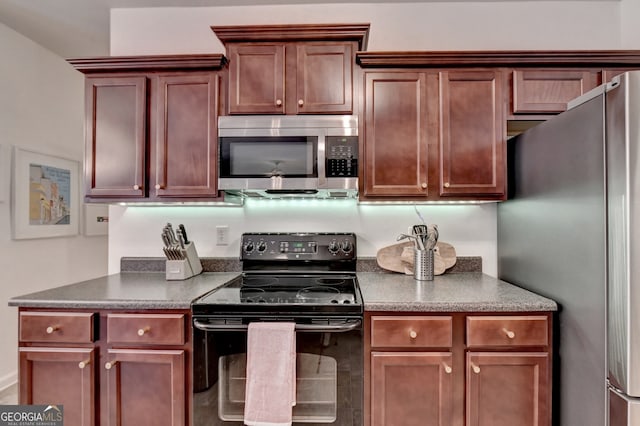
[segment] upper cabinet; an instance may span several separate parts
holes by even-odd
[[[363,106],[364,130],[360,137],[363,162],[360,178],[362,199],[371,200],[379,199],[424,201],[439,200],[501,200],[505,195],[505,162],[506,128],[502,71],[490,69],[406,69],[396,68],[387,70],[367,69],[363,72],[364,93]]]
[[[598,71],[567,69],[522,69],[512,71],[511,113],[515,116],[522,114],[555,114],[565,111],[569,101],[596,87],[599,81]]]
[[[369,24],[313,25],[235,26],[211,27],[226,48],[229,61],[228,114],[352,114],[354,107],[354,97],[353,70],[356,51],[366,48]]]
[[[84,163],[85,197],[88,201],[154,201],[217,199],[217,120],[222,76],[220,72],[225,60],[222,55],[122,58],[116,57],[69,60],[75,67],[86,74],[85,85],[85,159]]]

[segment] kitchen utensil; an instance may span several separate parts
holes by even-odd
[[[417,208],[416,204],[415,206],[414,204],[414,209],[422,224],[426,226],[426,222],[425,222],[424,218]]]
[[[189,240],[188,239],[186,230],[183,224],[179,224],[178,229],[179,227],[179,231],[182,235],[184,242],[184,244],[189,244]]]
[[[434,278],[434,251],[431,249],[427,250],[414,250],[414,263],[413,274],[415,279],[421,281],[432,281]]]

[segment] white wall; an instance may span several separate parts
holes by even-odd
[[[4,25],[0,24],[0,91],[0,142],[5,148],[13,145],[80,161],[82,160],[83,143],[83,75],[76,71],[61,58],[20,35]],[[107,272],[107,237],[77,237],[23,240],[15,241],[11,239],[9,188],[10,173],[8,163],[0,163],[0,194],[7,194],[7,199],[0,204],[0,338],[0,389],[16,380],[17,362],[17,308],[7,306],[8,298],[103,275]]]
[[[222,46],[210,29],[214,25],[306,23],[371,22],[369,50],[448,50],[521,49],[620,49],[619,1],[586,1],[527,1],[402,3],[398,2],[280,6],[242,6],[230,7],[114,9],[111,14],[111,54],[119,55],[223,52]],[[629,4],[637,0],[623,0]]]
[[[169,221],[175,227],[182,222],[186,226],[189,236],[195,243],[199,255],[203,257],[238,257],[240,252],[239,239],[242,232],[356,232],[358,239],[358,257],[375,257],[377,250],[388,245],[395,244],[399,233],[406,233],[409,226],[421,223],[412,205],[390,205],[378,206],[358,204],[354,201],[334,200],[274,200],[270,201],[249,200],[244,208],[230,207],[132,207],[110,206],[109,232],[111,236],[109,250],[109,273],[119,272],[119,258],[126,256],[163,256],[160,235],[163,226]],[[492,276],[497,276],[496,223],[496,205],[491,203],[475,205],[418,205],[418,209],[428,224],[437,224],[441,240],[453,245],[460,256],[483,256],[483,270]],[[229,225],[230,244],[226,246],[216,246],[216,226]]]
[[[638,25],[638,17],[640,17],[640,1],[636,0],[621,0],[620,15],[621,38],[622,42],[621,47],[623,49],[638,49],[640,46],[640,25]]]

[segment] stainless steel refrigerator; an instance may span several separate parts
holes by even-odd
[[[629,72],[571,102],[568,110],[508,141],[509,199],[498,206],[498,269],[500,278],[556,300],[560,307],[555,319],[554,336],[553,424],[563,426],[640,425],[640,72]]]

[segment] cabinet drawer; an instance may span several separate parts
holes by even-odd
[[[471,316],[467,318],[467,347],[494,346],[547,346],[549,343],[548,321],[546,316],[497,316],[477,317]]]
[[[49,342],[72,343],[90,343],[94,341],[94,313],[54,312],[20,312],[19,319],[19,340],[22,342]]]
[[[452,343],[452,318],[449,316],[427,317],[415,316],[402,317],[388,316],[371,317],[371,347],[425,348],[434,347],[451,347]]]
[[[107,317],[107,343],[136,344],[184,345],[185,341],[185,322],[183,314],[109,314]]]

